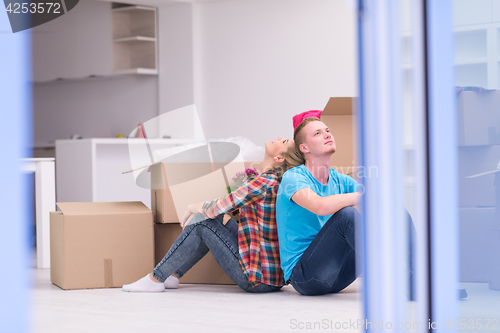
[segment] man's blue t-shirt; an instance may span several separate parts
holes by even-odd
[[[277,204],[276,211],[281,265],[286,281],[290,278],[293,268],[306,249],[323,226],[333,214],[323,216],[319,216],[300,206],[294,202],[291,198],[296,192],[304,188],[310,188],[318,195],[323,197],[338,194],[350,193],[358,191],[359,184],[352,177],[342,174],[331,168],[329,170],[328,185],[323,185],[317,180],[304,165],[290,169],[283,176],[277,195]]]

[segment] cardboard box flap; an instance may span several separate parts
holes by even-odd
[[[63,202],[57,203],[57,205],[64,215],[87,215],[110,214],[121,214],[150,212],[149,208],[141,202],[137,201],[138,202],[89,202],[91,203],[83,202]]]
[[[331,115],[354,115],[355,113],[354,106],[355,98],[351,97],[331,97],[329,100],[322,113],[322,116]]]

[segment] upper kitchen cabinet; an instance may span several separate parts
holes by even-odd
[[[112,58],[112,3],[103,1],[79,1],[78,5],[70,11],[58,18],[32,29],[32,47],[33,81],[38,82],[51,81],[57,79],[72,79],[96,76],[110,75],[113,69]]]
[[[144,74],[157,75],[157,32],[156,9],[152,7],[130,5],[101,1],[79,1],[77,6],[66,14],[52,21],[32,29],[33,82],[46,82],[58,79],[79,79],[96,76],[108,76],[116,74]]]
[[[157,74],[157,42],[156,9],[152,7],[140,6],[129,6],[114,4],[112,12],[113,20],[113,71],[117,74]]]

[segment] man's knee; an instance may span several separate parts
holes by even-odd
[[[292,281],[292,285],[296,291],[303,295],[308,296],[323,295],[329,293],[333,286],[326,281],[314,278],[312,278],[304,282],[297,282]]]
[[[346,206],[337,212],[337,215],[339,212],[341,216],[342,214],[342,217],[346,218],[346,219],[354,221],[354,220],[359,214],[357,210],[354,207],[350,206]]]

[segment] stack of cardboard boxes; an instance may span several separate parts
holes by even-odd
[[[181,232],[180,219],[189,204],[218,198],[227,194],[226,185],[222,169],[214,171],[210,162],[170,163],[161,162],[148,167],[151,174],[152,191],[152,209],[154,218],[155,248],[155,264],[159,263],[168,251]],[[220,267],[211,253],[209,252],[180,279],[180,283],[235,284]],[[185,178],[183,183],[169,183],[169,179],[178,179]]]

